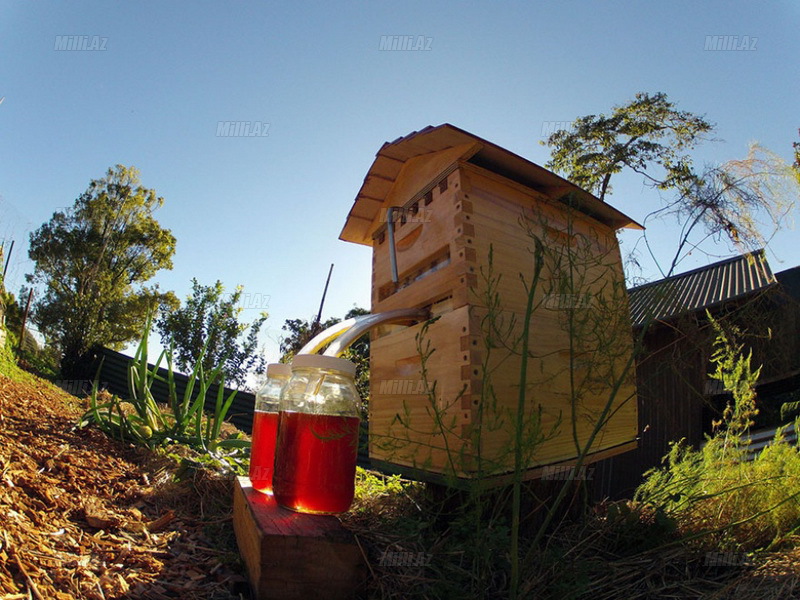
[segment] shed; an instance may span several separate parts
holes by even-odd
[[[710,431],[712,420],[719,419],[728,397],[717,381],[709,377],[715,335],[705,316],[707,310],[726,327],[735,326],[749,334],[743,340],[747,349],[753,349],[753,367],[763,366],[758,387],[760,413],[755,429],[775,427],[779,415],[780,395],[800,388],[800,271],[798,267],[774,274],[762,249],[630,289],[631,320],[637,333],[650,322],[644,336],[644,348],[637,360],[638,413],[640,437],[638,448],[630,453],[596,463],[593,479],[595,497],[629,497],[641,481],[645,471],[660,464],[672,442],[684,439],[689,444],[698,446]]]

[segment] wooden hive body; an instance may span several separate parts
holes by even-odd
[[[539,476],[545,466],[573,462],[598,422],[602,422],[591,443],[589,460],[597,460],[635,447],[637,420],[633,369],[628,367],[633,347],[616,228],[631,223],[621,214],[544,169],[447,124],[383,146],[343,230],[342,239],[373,245],[372,314],[400,308],[429,308],[437,320],[405,328],[388,326],[371,332],[370,458],[407,469],[418,475],[492,476],[500,480],[514,468],[515,425],[520,396],[521,339],[529,286],[534,276],[536,238],[543,244],[542,267],[533,298],[534,308],[529,324],[529,358],[523,406],[525,427],[523,458],[527,477]],[[392,221],[398,281],[392,279],[387,208],[403,207]]]

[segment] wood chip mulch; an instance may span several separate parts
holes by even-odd
[[[74,403],[75,399],[46,382],[21,383],[0,375],[0,600],[139,599],[249,599],[244,571],[235,548],[230,513],[231,481],[206,474],[180,484],[172,482],[175,462],[109,438],[96,429],[75,427],[81,411]]]

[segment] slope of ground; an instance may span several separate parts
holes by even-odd
[[[230,482],[198,470],[193,479],[180,484],[172,483],[175,462],[112,440],[94,428],[75,428],[80,411],[74,398],[48,383],[29,376],[18,382],[0,374],[0,597],[4,600],[35,598],[48,600],[134,598],[230,599],[247,597],[245,581],[233,538],[229,509]]]

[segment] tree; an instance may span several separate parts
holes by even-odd
[[[795,177],[800,185],[800,142],[793,142],[794,154],[794,159],[793,168],[795,172]],[[800,130],[797,131],[800,133]]]
[[[627,105],[614,107],[612,115],[589,115],[575,119],[570,130],[557,131],[543,143],[554,148],[551,159],[545,166],[565,175],[571,181],[604,200],[606,195],[611,193],[610,180],[612,175],[627,167],[644,176],[646,180],[660,190],[685,189],[696,181],[691,158],[687,153],[715,127],[703,118],[684,111],[678,111],[663,92],[654,94],[637,93],[635,99]],[[655,173],[649,169],[654,166],[662,167],[663,173]]]
[[[91,347],[98,344],[117,349],[140,336],[147,312],[158,306],[174,304],[175,298],[171,292],[160,293],[157,286],[147,287],[143,285],[162,269],[171,269],[176,240],[170,231],[160,226],[152,213],[164,203],[154,190],[140,186],[138,169],[119,165],[107,171],[105,179],[92,180],[87,189],[69,209],[57,212],[30,236],[29,256],[35,264],[34,273],[26,276],[29,283],[42,285],[44,290],[32,310],[32,319],[39,329],[60,351],[62,377],[82,377],[79,358]]]
[[[220,364],[226,381],[240,387],[245,387],[248,373],[262,374],[265,369],[265,361],[258,351],[258,334],[268,315],[264,311],[249,325],[238,320],[243,308],[239,306],[243,290],[242,286],[237,286],[232,294],[225,294],[223,284],[219,281],[210,286],[201,285],[196,279],[192,279],[192,295],[188,297],[183,307],[163,311],[156,323],[164,346],[173,348],[175,361],[178,369],[186,372],[194,367],[203,348],[207,344],[206,352],[203,359],[203,368],[207,373]]]
[[[671,263],[662,275],[671,275],[684,256],[685,248],[690,252],[708,238],[718,240],[726,238],[743,252],[756,250],[765,246],[793,209],[797,190],[791,167],[777,155],[754,143],[745,158],[730,160],[719,166],[710,166],[685,190],[672,201],[650,213],[644,220],[674,216],[682,225],[681,236]],[[646,233],[642,238],[647,242]],[[699,226],[696,236],[694,230]]]
[[[281,362],[288,362],[301,350],[303,346],[317,334],[343,320],[333,317],[322,323],[311,322],[301,319],[287,319],[281,329],[290,333],[280,341],[280,350],[282,354]],[[369,335],[364,335],[355,342],[343,353],[342,357],[352,361],[356,364],[356,386],[363,401],[369,397]],[[358,307],[354,307],[345,315],[344,320],[359,316],[369,314],[368,310]]]
[[[334,325],[342,320],[338,318],[332,317],[323,322],[309,321],[302,319],[287,319],[281,329],[290,333],[283,337],[280,342],[281,362],[289,362],[302,348],[309,341],[317,334]]]
[[[702,117],[677,109],[664,93],[638,93],[633,101],[626,105],[614,107],[612,116],[590,115],[576,119],[571,129],[556,132],[543,142],[554,149],[547,165],[578,185],[595,194],[602,200],[612,191],[611,178],[626,167],[642,175],[652,187],[674,194],[674,198],[651,212],[644,221],[654,218],[676,217],[682,226],[679,244],[668,268],[662,269],[652,251],[645,232],[642,237],[663,276],[670,276],[682,259],[708,238],[727,239],[741,250],[761,248],[783,222],[793,206],[794,191],[788,189],[792,179],[789,166],[777,156],[757,145],[753,145],[746,159],[729,161],[719,166],[707,167],[699,173],[695,171],[690,151],[715,127]],[[764,235],[764,221],[769,221],[773,231]]]
[[[22,329],[22,325],[24,309],[20,305],[13,293],[6,291],[0,291],[0,304],[4,305],[5,309],[5,326],[7,331],[12,335],[13,344],[16,349],[19,344],[19,348],[34,351],[38,350],[38,343],[28,329],[25,329],[23,342],[20,344],[18,339]],[[27,296],[27,292],[23,286],[22,292]]]

